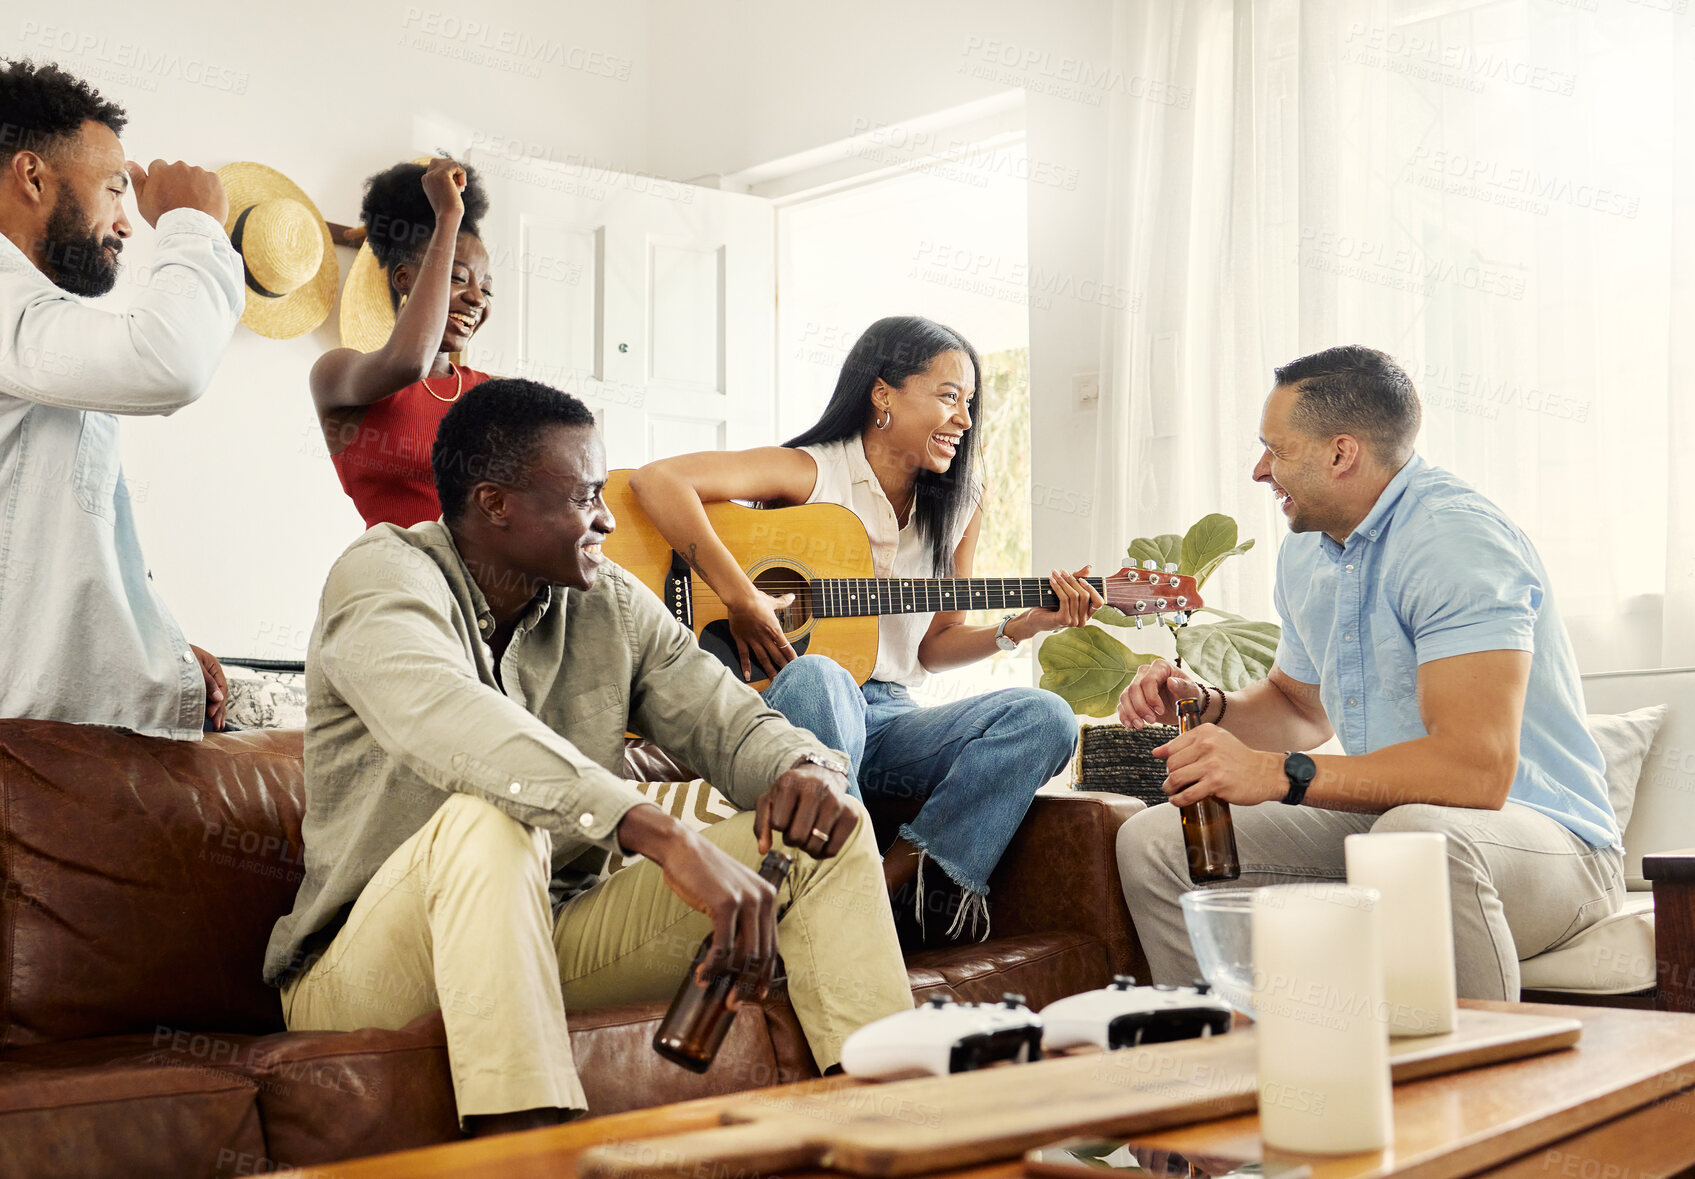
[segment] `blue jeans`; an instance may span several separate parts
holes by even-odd
[[[1074,750],[1078,729],[1070,707],[1054,693],[1028,688],[998,690],[937,707],[920,707],[901,685],[873,680],[859,687],[845,669],[825,656],[802,655],[783,669],[763,694],[768,705],[851,759],[853,792],[874,811],[880,802],[923,800],[920,812],[898,832],[940,867],[955,884],[980,897],[988,894],[988,878],[1021,823],[1038,788],[1065,767]]]

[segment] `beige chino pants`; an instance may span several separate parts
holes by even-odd
[[[442,1010],[459,1116],[542,1108],[587,1109],[571,1054],[565,1012],[669,998],[674,994],[711,922],[670,891],[657,864],[640,861],[566,903],[555,921],[549,903],[550,837],[472,796],[455,794],[392,855],[364,890],[322,957],[282,991],[283,1010],[289,1030],[397,1029],[431,1010]],[[838,1063],[843,1040],[865,1023],[913,1005],[886,895],[879,858],[863,811],[860,824],[838,855],[821,861],[777,840],[796,860],[779,894],[778,946],[789,980],[789,995],[820,1069]],[[707,827],[703,837],[749,867],[759,864],[752,812]]]

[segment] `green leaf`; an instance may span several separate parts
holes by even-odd
[[[1267,677],[1274,661],[1281,630],[1274,622],[1230,621],[1189,626],[1175,633],[1178,655],[1201,677],[1227,690],[1238,690]]]
[[[1204,517],[1192,527],[1182,540],[1179,572],[1195,576],[1198,589],[1225,559],[1248,551],[1254,546],[1253,538],[1238,544],[1238,527],[1234,519],[1221,513],[1213,513]]]
[[[1152,661],[1156,656],[1137,654],[1098,627],[1067,628],[1050,636],[1041,645],[1038,655],[1043,671],[1039,686],[1062,696],[1077,714],[1100,717],[1115,714],[1119,697],[1132,679],[1137,668]]]
[[[1106,625],[1125,627],[1134,626],[1134,617],[1123,612],[1112,606],[1101,606],[1091,617],[1092,621]]]
[[[1156,568],[1162,571],[1167,564],[1180,563],[1184,540],[1175,534],[1163,534],[1158,536],[1138,538],[1132,541],[1128,547],[1128,556],[1140,563],[1150,559],[1156,562]]]

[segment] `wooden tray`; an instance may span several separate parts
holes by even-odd
[[[1221,1036],[880,1085],[850,1083],[797,1096],[777,1090],[754,1094],[724,1112],[725,1126],[697,1132],[610,1144],[590,1149],[577,1160],[578,1179],[640,1179],[684,1175],[697,1179],[741,1179],[746,1176],[818,1168],[877,1178],[918,1174],[1016,1157],[1025,1150],[1074,1134],[1130,1135],[1248,1112],[1256,1109],[1255,1039],[1252,1027]],[[1454,1034],[1391,1041],[1391,1072],[1397,1083],[1571,1047],[1583,1029],[1577,1020],[1513,1013],[1461,1009]]]

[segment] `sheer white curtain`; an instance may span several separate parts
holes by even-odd
[[[1585,669],[1695,663],[1695,481],[1682,468],[1695,432],[1695,18],[1624,0],[1373,0],[1176,0],[1117,5],[1113,63],[1126,81],[1113,96],[1113,204],[1105,239],[1116,282],[1145,294],[1136,313],[1122,315],[1103,345],[1095,551],[1111,551],[1120,536],[1179,530],[1206,511],[1228,511],[1262,547],[1222,572],[1209,598],[1232,609],[1268,617],[1271,554],[1284,532],[1267,493],[1250,483],[1260,408],[1275,365],[1335,343],[1368,343],[1398,357],[1425,397],[1420,452],[1475,484],[1522,525],[1541,551]],[[1193,94],[1188,104],[1150,102],[1134,77],[1179,78]]]

